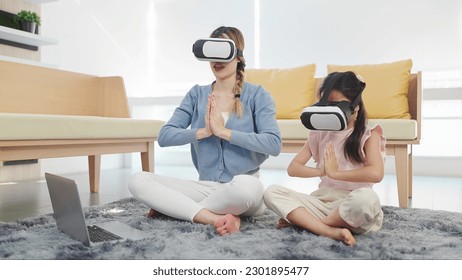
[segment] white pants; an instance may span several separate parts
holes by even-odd
[[[322,187],[308,195],[277,185],[270,185],[264,194],[264,200],[267,207],[275,212],[281,217],[287,220],[287,215],[294,210],[300,207],[307,209],[311,214],[320,219],[324,218],[334,211],[335,209],[339,208],[340,217],[351,226],[352,231],[359,234],[378,230],[382,227],[383,215],[380,203],[379,198],[372,188],[360,188],[352,191],[340,190],[326,187]]]
[[[151,208],[161,213],[174,218],[191,221],[201,209],[206,209],[217,214],[229,214],[247,216],[257,215],[262,214],[265,208],[263,200],[264,187],[257,176],[253,175],[236,175],[230,183],[223,183],[208,181],[200,181],[184,180],[155,174],[147,172],[138,172],[132,176],[129,186],[129,190],[134,198],[142,202]]]

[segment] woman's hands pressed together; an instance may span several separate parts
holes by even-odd
[[[218,110],[215,98],[212,93],[208,98],[207,110],[205,116],[205,128],[201,128],[197,130],[196,137],[198,140],[209,137],[212,135],[214,135],[218,137],[229,141],[231,137],[231,131],[225,127],[225,122],[223,117],[220,111]]]

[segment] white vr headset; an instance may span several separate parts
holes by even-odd
[[[206,39],[200,39],[196,41],[193,45],[192,50],[195,56],[199,60],[205,61],[220,62],[229,62],[233,60],[237,56],[243,56],[242,50],[237,49],[234,42],[230,39],[216,38],[210,38]]]
[[[355,107],[361,102],[361,93],[351,102],[347,101],[331,102],[327,100],[332,88],[329,88],[325,90],[319,102],[305,108],[302,112],[300,118],[303,125],[307,128],[311,130],[340,131],[346,129],[349,121],[354,112]]]

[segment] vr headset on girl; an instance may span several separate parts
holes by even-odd
[[[361,100],[362,93],[366,85],[358,76],[358,78],[361,82],[361,87],[358,96],[351,102],[347,101],[331,102],[327,101],[329,96],[334,87],[334,85],[338,78],[338,74],[334,74],[328,84],[326,85],[321,98],[318,102],[304,109],[301,114],[300,118],[302,123],[308,130],[340,131],[346,129],[348,122],[353,114],[354,110]]]
[[[225,27],[218,28],[212,35],[212,38],[202,39],[197,40],[193,45],[192,50],[193,53],[198,60],[216,62],[229,62],[233,60],[236,56],[243,56],[243,51],[236,48],[234,41],[230,39],[217,38],[227,31],[230,27],[223,26]]]

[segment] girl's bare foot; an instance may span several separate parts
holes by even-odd
[[[236,232],[239,232],[240,228],[240,218],[231,214],[225,214],[227,215],[223,216],[216,221],[215,221],[214,225],[218,234],[223,235],[225,235]]]
[[[352,246],[356,244],[356,240],[354,236],[352,235],[351,231],[345,228],[339,228],[335,229],[331,237],[330,235],[329,237],[335,240],[341,241],[345,244],[349,246]]]
[[[346,245],[351,246],[355,245],[356,244],[356,240],[354,236],[352,234],[349,229],[343,228],[345,229],[342,229],[343,240],[342,240]]]
[[[280,229],[288,227],[292,225],[293,224],[291,224],[284,219],[282,218],[280,218],[276,227],[278,229]]]

